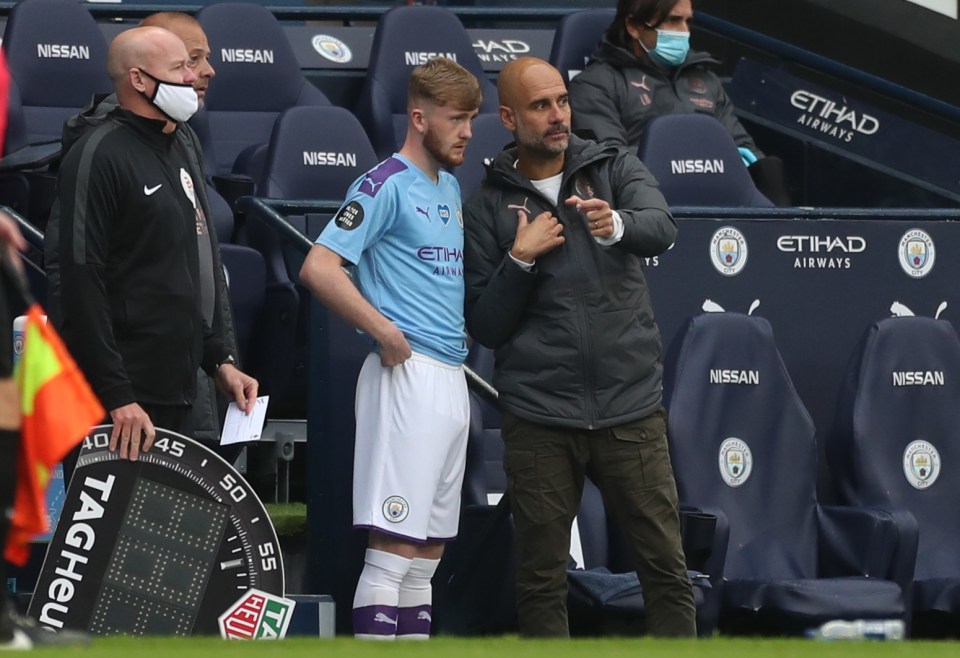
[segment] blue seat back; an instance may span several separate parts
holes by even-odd
[[[960,577],[960,519],[956,507],[960,497],[960,479],[949,469],[960,462],[960,343],[951,322],[922,317],[900,317],[881,320],[868,328],[851,361],[847,377],[841,389],[835,427],[826,449],[839,494],[846,503],[856,506],[882,506],[910,511],[916,519],[920,530],[916,570],[916,579]]]
[[[283,112],[278,118],[271,135],[257,194],[264,197],[301,200],[310,199],[342,200],[349,186],[358,178],[377,164],[377,158],[366,134],[356,117],[344,108],[334,106],[322,107],[294,107]]]
[[[556,28],[548,61],[559,70],[567,83],[585,67],[605,32],[614,20],[616,13],[614,9],[599,8],[583,10],[568,14],[561,19]]]
[[[720,508],[728,517],[730,533],[724,576],[730,579],[789,579],[812,578],[817,576],[816,467],[815,428],[793,386],[775,344],[772,330],[766,319],[733,313],[707,313],[691,318],[674,340],[665,369],[665,398],[668,402],[668,435],[681,503],[703,508]]]
[[[758,191],[740,156],[735,143],[726,128],[714,117],[702,114],[687,114],[679,113],[659,116],[650,121],[642,134],[637,154],[656,178],[668,203],[675,206],[716,206],[769,207],[774,205]]]
[[[464,162],[453,171],[460,185],[462,197],[465,203],[482,182],[485,174],[485,164],[491,160],[508,144],[513,141],[513,135],[503,126],[498,113],[485,113],[477,116],[473,123],[473,136],[467,147]]]
[[[237,343],[242,366],[251,374],[256,376],[260,373],[250,371],[254,341],[270,339],[256,330],[261,321],[265,298],[266,272],[263,258],[257,251],[249,247],[234,244],[222,243],[220,247],[221,260],[227,276],[228,286],[228,293],[233,314]]]
[[[467,460],[463,490],[463,505],[487,505],[490,501],[488,494],[500,494],[506,491],[506,477],[502,467],[503,457],[503,444],[500,431],[502,423],[501,414],[495,405],[483,399],[475,392],[471,390],[471,419],[468,437]],[[470,348],[466,362],[467,366],[488,383],[492,382],[494,363],[493,351],[474,342]]]
[[[379,157],[386,158],[401,146],[405,138],[407,121],[407,87],[411,70],[434,56],[441,55],[454,59],[478,78],[483,96],[481,112],[496,112],[498,107],[497,92],[484,71],[463,25],[454,13],[442,7],[434,6],[400,6],[391,9],[381,16],[374,35],[365,82],[357,108],[357,112]]]
[[[234,163],[243,150],[267,143],[276,118],[281,111],[298,105],[330,105],[329,99],[305,78],[293,50],[280,25],[271,12],[262,5],[250,3],[218,3],[203,7],[196,15],[207,35],[212,52],[210,60],[217,74],[205,97],[205,106],[192,122],[204,144],[205,154],[213,155],[214,161],[208,163],[209,173],[227,174],[232,172]]]
[[[77,112],[89,102],[94,93],[112,91],[112,85],[107,73],[107,43],[95,21],[84,5],[73,0],[23,0],[11,9],[3,35],[3,43],[10,71],[22,110],[22,119],[15,118],[11,128],[17,129],[16,121],[22,121],[21,128],[24,132],[5,146],[6,153],[26,144],[60,141],[64,120]]]

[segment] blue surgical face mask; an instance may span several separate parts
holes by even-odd
[[[648,51],[641,41],[641,46],[660,64],[670,67],[676,67],[684,62],[689,52],[689,42],[690,36],[689,32],[663,30],[657,29],[657,42],[654,49]]]

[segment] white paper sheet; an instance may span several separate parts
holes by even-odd
[[[225,445],[243,442],[256,441],[260,439],[264,426],[268,404],[269,396],[261,396],[256,399],[252,409],[248,415],[243,412],[235,402],[231,402],[228,407],[221,436],[220,444]]]

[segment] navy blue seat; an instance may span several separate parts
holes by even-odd
[[[614,9],[599,8],[579,11],[564,16],[557,25],[548,61],[559,70],[567,84],[580,72],[584,69],[606,30],[612,23],[616,14]]]
[[[303,105],[330,105],[329,99],[306,79],[282,28],[271,12],[262,5],[250,3],[219,3],[205,6],[196,14],[211,44],[211,63],[216,71],[216,76],[207,93],[204,106],[191,122],[204,145],[209,174],[227,175],[233,173],[235,163],[242,152],[267,143],[274,123],[279,113],[291,107]]]
[[[462,493],[462,505],[488,505],[495,504],[506,490],[506,476],[503,470],[503,444],[500,432],[502,421],[500,412],[494,404],[484,399],[477,393],[471,390],[471,414],[467,453],[467,462]],[[492,383],[494,363],[493,351],[473,342],[465,364],[478,376],[488,383]]]
[[[112,86],[107,73],[107,43],[95,21],[84,5],[73,0],[23,0],[11,9],[3,35],[3,43],[12,79],[17,89],[24,117],[24,141],[30,144],[60,140],[64,120],[77,112],[88,103],[94,93],[111,91]],[[8,152],[19,143],[15,139],[6,147]]]
[[[475,190],[481,186],[485,172],[485,165],[489,162],[507,145],[513,141],[513,135],[503,126],[498,113],[485,113],[477,116],[473,123],[472,130],[473,136],[467,147],[464,162],[454,170],[454,174],[460,185],[462,197],[465,203]]]
[[[922,317],[899,317],[882,320],[869,327],[854,354],[840,394],[835,429],[825,448],[840,498],[849,505],[882,506],[908,511],[915,517],[920,528],[913,594],[913,635],[956,636],[960,631],[960,520],[956,509],[960,496],[960,478],[951,470],[960,460],[960,342],[951,322]]]
[[[916,549],[916,524],[907,516],[884,510],[818,505],[815,427],[795,390],[776,347],[770,325],[765,319],[733,313],[706,313],[690,319],[672,344],[665,367],[665,398],[668,402],[668,429],[671,452],[681,502],[707,511],[719,507],[729,523],[729,543],[721,582],[711,582],[721,590],[720,630],[737,633],[798,633],[832,619],[905,619],[908,612],[904,592],[909,592]]]
[[[61,134],[65,119],[76,113],[89,102],[94,93],[108,91],[112,88],[107,72],[107,44],[101,31],[84,5],[73,0],[23,0],[10,10],[3,35],[3,44],[11,76],[6,137],[0,170],[6,172],[0,181],[0,201],[7,203],[40,229],[44,229],[55,192],[54,176],[47,174],[47,165],[59,159]]]
[[[377,160],[366,134],[356,118],[345,109],[333,106],[298,106],[284,111],[277,118],[264,154],[257,189],[257,196],[289,200],[342,200],[352,182],[374,166]],[[245,237],[248,244],[262,254],[266,262],[268,313],[263,319],[270,339],[256,345],[252,363],[261,378],[262,387],[271,394],[271,405],[296,411],[302,410],[306,400],[309,293],[296,283],[304,255],[292,247],[270,227],[252,217],[246,224]],[[313,240],[320,232],[332,213],[286,216],[287,221]],[[334,324],[342,321],[331,316],[329,322]]]
[[[478,78],[483,96],[480,112],[498,112],[498,102],[496,89],[487,77],[473,48],[467,32],[455,14],[445,8],[436,6],[400,6],[391,9],[381,16],[374,35],[365,82],[357,107],[357,112],[379,157],[386,158],[400,147],[405,139],[407,122],[407,90],[409,77],[413,68],[424,63],[431,57],[441,55],[454,59]]]
[[[258,329],[262,321],[264,307],[266,286],[266,273],[263,257],[255,250],[246,246],[231,244],[220,244],[221,260],[226,273],[230,303],[233,314],[241,366],[254,376],[261,380],[261,374],[249,366],[252,362],[252,353],[256,342],[269,340],[269,336]]]
[[[668,203],[673,206],[772,207],[772,203],[758,191],[729,133],[717,119],[703,114],[670,114],[657,117],[650,121],[642,134],[637,153],[639,157],[655,176]]]

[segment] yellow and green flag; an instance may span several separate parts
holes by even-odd
[[[52,470],[106,413],[54,329],[44,322],[39,304],[34,304],[27,310],[23,354],[13,373],[21,399],[22,421],[21,437],[17,468],[18,474],[13,516],[5,550],[5,558],[15,564],[24,565],[29,557],[29,543],[33,537],[48,531],[48,524],[45,494]]]

